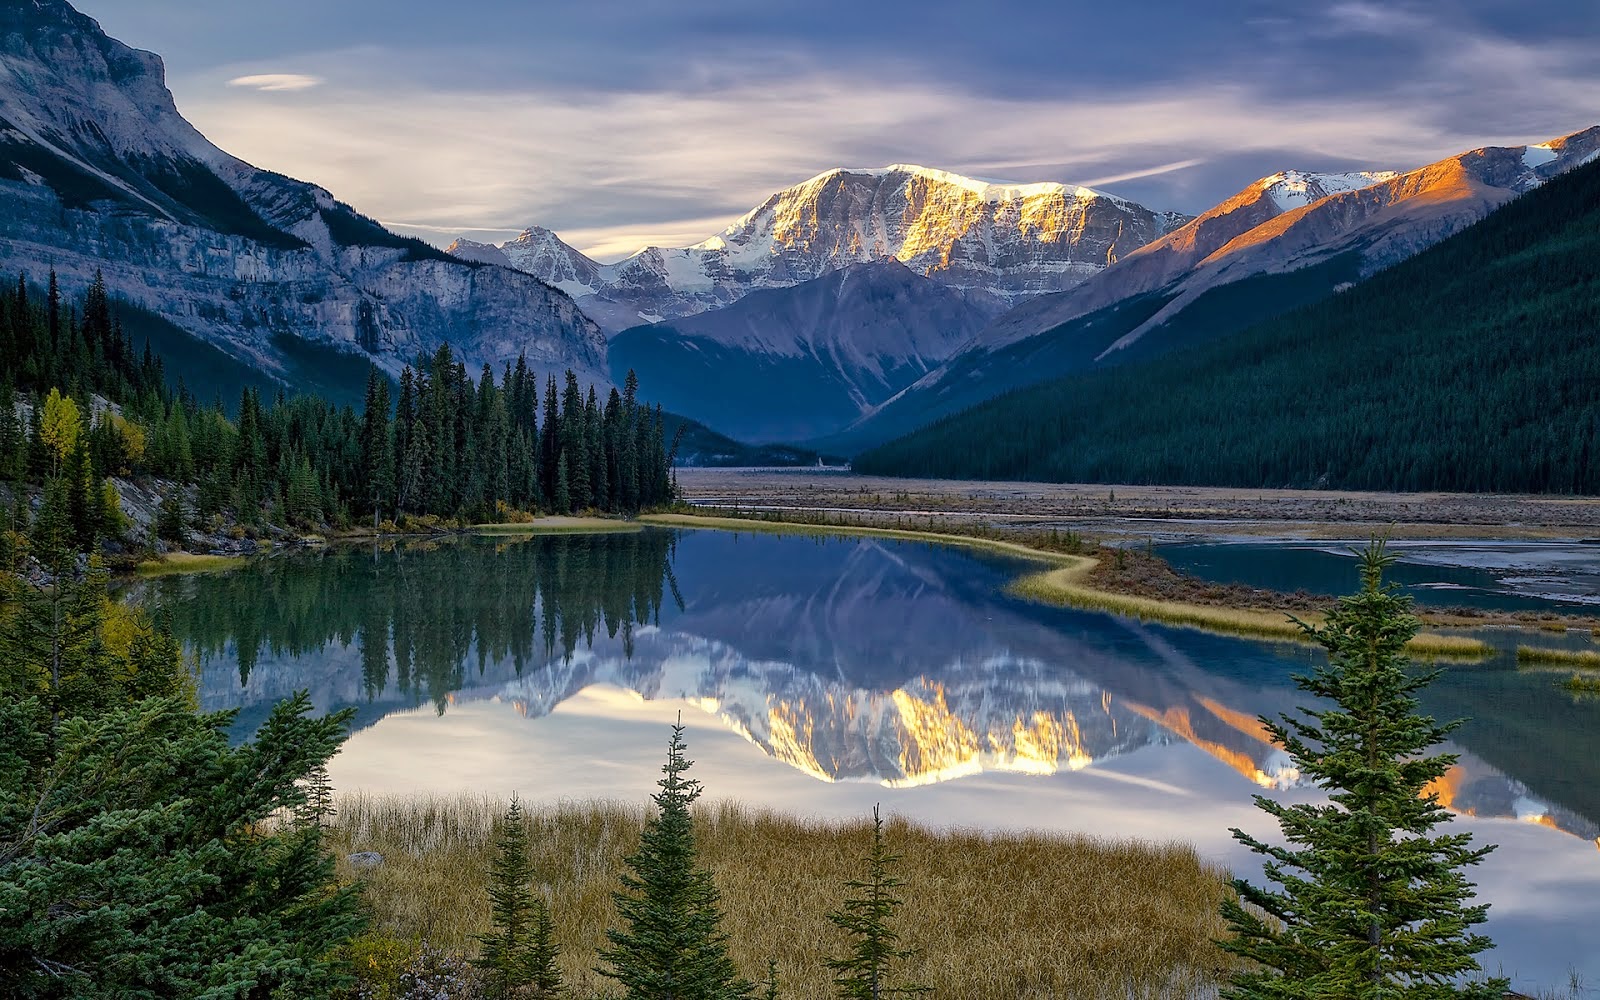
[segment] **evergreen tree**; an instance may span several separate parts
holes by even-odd
[[[561,428],[563,456],[565,460],[571,509],[587,507],[592,504],[592,490],[589,474],[590,467],[587,417],[582,393],[575,373],[569,369],[566,373],[566,384],[562,396]]]
[[[296,820],[302,826],[315,826],[326,829],[337,812],[334,802],[334,790],[325,764],[312,769],[301,783],[305,799],[296,810]]]
[[[629,870],[621,876],[623,890],[614,894],[616,908],[627,928],[606,931],[611,946],[599,955],[608,967],[599,970],[603,976],[617,980],[630,1000],[726,1000],[749,997],[755,987],[739,976],[726,952],[726,937],[720,930],[719,894],[709,871],[699,868],[690,807],[703,791],[699,782],[683,776],[693,762],[684,757],[682,717],[672,729],[660,792],[652,797],[659,811],[646,825],[638,851],[625,860]]]
[[[1456,755],[1428,753],[1460,725],[1418,715],[1416,694],[1437,675],[1409,673],[1404,647],[1419,629],[1408,599],[1382,583],[1382,572],[1393,560],[1377,540],[1360,554],[1362,591],[1339,601],[1321,629],[1300,623],[1307,636],[1327,650],[1328,663],[1295,680],[1302,690],[1332,704],[1308,713],[1312,722],[1290,717],[1262,721],[1302,774],[1331,792],[1329,805],[1287,805],[1256,795],[1257,806],[1277,820],[1288,846],[1272,846],[1235,829],[1233,836],[1265,859],[1265,875],[1281,889],[1262,888],[1235,879],[1239,899],[1225,901],[1222,911],[1235,935],[1221,945],[1256,965],[1236,975],[1225,996],[1242,1000],[1338,997],[1354,1000],[1430,1000],[1462,996],[1498,1000],[1507,988],[1505,979],[1458,986],[1460,978],[1481,972],[1475,957],[1492,943],[1472,929],[1486,920],[1487,904],[1471,905],[1474,887],[1463,874],[1494,848],[1472,848],[1470,834],[1431,834],[1451,817],[1430,789],[1456,761]]]
[[[363,415],[360,448],[364,463],[365,489],[357,496],[362,504],[371,503],[377,513],[381,514],[392,502],[395,488],[395,454],[391,433],[391,410],[388,381],[375,366],[369,371]]]
[[[540,430],[540,454],[542,461],[540,478],[542,494],[554,502],[563,443],[559,410],[559,399],[554,374],[548,378],[544,404],[544,417]],[[569,508],[556,503],[557,512],[565,513]]]
[[[558,514],[570,514],[572,510],[571,492],[569,482],[567,457],[564,451],[560,455],[557,462],[557,472],[552,502],[554,512]]]
[[[889,924],[903,902],[892,893],[905,884],[887,870],[900,857],[889,853],[884,843],[882,819],[876,804],[873,811],[873,842],[866,860],[868,869],[866,878],[847,882],[846,887],[857,894],[847,899],[842,908],[827,915],[830,921],[851,937],[850,949],[844,957],[827,961],[828,966],[836,972],[835,983],[843,1000],[879,1000],[883,997],[926,993],[929,988],[918,985],[890,985],[889,973],[893,965],[913,955],[915,951],[897,948],[898,935]]]
[[[621,490],[620,508],[624,511],[633,512],[639,510],[640,482],[638,435],[639,412],[637,375],[631,368],[626,375],[618,433],[620,438],[619,471]]]
[[[168,489],[160,504],[156,520],[156,533],[158,538],[176,547],[182,547],[187,542],[187,528],[181,487],[175,485]]]
[[[531,890],[532,870],[526,825],[519,802],[514,797],[498,828],[495,859],[490,870],[491,932],[477,937],[482,949],[474,964],[485,972],[490,1000],[517,997],[552,999],[562,993],[562,979],[556,963],[559,953],[547,904]]]

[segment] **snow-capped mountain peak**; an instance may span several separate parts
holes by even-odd
[[[982,180],[912,164],[893,164],[878,168],[833,168],[774,194],[713,237],[683,248],[647,247],[618,263],[599,265],[537,226],[500,247],[511,264],[571,293],[601,325],[615,331],[643,322],[695,314],[730,304],[754,289],[788,287],[849,265],[895,259],[920,275],[957,288],[994,295],[1008,302],[1076,286],[1112,262],[1188,221],[1188,216],[1163,213],[1083,187],[1059,183],[1017,183]],[[461,241],[462,257],[487,259],[479,245]]]

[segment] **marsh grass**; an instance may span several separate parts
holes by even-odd
[[[1537,666],[1548,665],[1594,670],[1600,670],[1600,652],[1589,650],[1575,650],[1518,645],[1516,652],[1517,663]]]
[[[853,523],[842,520],[838,523],[820,523],[746,517],[670,513],[644,515],[640,520],[654,525],[768,533],[831,536],[872,537],[935,542],[946,545],[987,550],[1039,561],[1058,562],[1076,558],[1066,554],[1047,551],[1029,544],[985,536],[937,531]]]
[[[1573,694],[1586,696],[1595,695],[1600,695],[1600,676],[1588,676],[1578,673],[1574,673],[1559,685]]]
[[[548,516],[524,522],[486,523],[472,525],[469,530],[475,534],[504,535],[578,534],[629,532],[637,532],[643,529],[639,522],[612,518],[581,516]]]
[[[1081,998],[1211,997],[1229,960],[1211,942],[1224,931],[1218,914],[1226,877],[1186,846],[1027,833],[998,835],[933,831],[891,818],[886,828],[906,903],[895,923],[904,943],[919,950],[904,972],[945,998],[1048,997]],[[870,822],[828,823],[745,809],[732,804],[709,804],[696,811],[701,860],[715,872],[733,958],[745,975],[758,980],[775,959],[785,997],[822,997],[834,994],[825,960],[842,951],[843,937],[824,917],[844,899],[844,881],[860,874],[871,836]],[[467,950],[489,921],[485,876],[492,852],[492,828],[504,804],[481,798],[356,798],[342,799],[331,840],[339,856],[366,849],[385,855],[383,866],[343,877],[365,879],[376,933]],[[639,807],[615,803],[563,803],[529,811],[534,867],[557,919],[563,970],[577,998],[605,992],[605,981],[594,972],[595,954],[614,918],[611,897],[625,856],[635,849],[646,814]]]
[[[134,570],[139,576],[150,578],[187,573],[214,572],[229,571],[243,567],[248,561],[246,557],[191,553],[180,551],[166,553],[162,558],[140,562]]]

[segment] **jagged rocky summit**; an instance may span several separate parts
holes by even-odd
[[[60,0],[27,0],[0,5],[0,270],[39,272],[53,266],[69,294],[86,286],[100,270],[111,292],[252,365],[280,373],[301,341],[366,356],[389,371],[448,340],[472,364],[501,364],[523,353],[539,369],[573,368],[596,380],[605,378],[605,337],[567,295],[522,272],[478,266],[387,230],[314,185],[257,168],[215,147],[181,116],[165,83],[162,59],[108,37],[95,21]]]
[[[1187,222],[1190,216],[1155,210],[1087,188],[1055,183],[1015,184],[982,181],[919,166],[899,164],[880,169],[832,169],[773,195],[716,236],[686,248],[647,247],[617,263],[598,264],[544,228],[534,227],[501,246],[459,239],[448,250],[465,260],[495,264],[529,273],[573,295],[602,326],[612,331],[704,312],[731,304],[753,290],[789,287],[853,264],[894,259],[922,276],[959,289],[983,292],[1011,305],[1038,294],[1073,288],[1115,261]]]

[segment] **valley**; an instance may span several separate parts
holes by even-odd
[[[643,1000],[939,995],[950,1000],[1410,996],[1583,1000],[1600,965],[1600,160],[1598,20],[1521,5],[1512,18],[1360,4],[1242,19],[1209,4],[941,11],[937,5],[426,5],[417,0],[193,8],[142,0],[0,0],[0,996]]]

